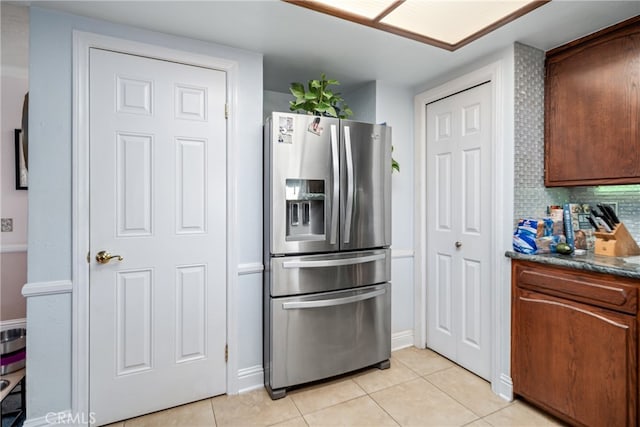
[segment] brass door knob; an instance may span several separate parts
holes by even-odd
[[[112,255],[107,251],[101,251],[96,254],[96,261],[100,264],[105,264],[109,263],[112,258],[116,258],[118,261],[122,261],[123,257],[119,255]]]

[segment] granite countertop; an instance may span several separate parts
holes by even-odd
[[[614,257],[594,255],[591,251],[584,255],[571,255],[551,254],[529,255],[519,253],[512,251],[506,251],[505,256],[514,259],[552,265],[580,270],[609,274],[636,279],[640,279],[640,256],[624,257]]]

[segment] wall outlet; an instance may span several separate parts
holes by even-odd
[[[617,216],[619,212],[618,209],[618,203],[617,201],[615,202],[607,202],[608,205],[611,206],[616,214]]]
[[[0,223],[1,232],[12,232],[13,230],[13,219],[11,218],[1,218]]]

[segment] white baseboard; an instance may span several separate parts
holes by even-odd
[[[94,413],[87,414],[79,412],[73,412],[69,409],[64,411],[54,412],[53,411],[49,412],[44,416],[25,420],[23,427],[39,427],[62,426],[87,426],[94,425],[96,421]]]
[[[50,412],[44,416],[35,418],[26,419],[23,424],[23,427],[48,427],[58,425],[87,425],[88,423],[79,417],[73,417],[71,410],[64,410],[66,411]]]
[[[48,427],[50,424],[46,421],[46,417],[42,417],[27,419],[23,422],[23,427]]]
[[[243,393],[264,387],[264,373],[262,365],[256,365],[251,367],[238,370],[238,392]]]
[[[27,320],[26,318],[21,318],[19,319],[13,319],[0,321],[0,331],[17,328],[26,328],[26,324]]]
[[[410,330],[408,330],[397,332],[392,335],[391,343],[391,347],[392,351],[395,351],[403,348],[410,347],[414,345],[414,332],[411,328]]]
[[[513,401],[513,383],[511,377],[503,373],[501,373],[498,383],[492,383],[492,388],[493,392],[504,399],[508,401]]]

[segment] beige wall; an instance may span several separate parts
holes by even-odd
[[[27,252],[6,252],[0,254],[0,321],[26,318],[26,301],[21,292],[22,287],[26,282],[26,272]]]
[[[1,243],[0,252],[16,251],[16,247],[22,246],[22,250],[26,250],[27,234],[28,191],[15,189],[15,166],[14,129],[22,128],[22,110],[25,93],[29,90],[28,69],[28,49],[29,35],[28,8],[9,4],[2,2],[0,6],[1,22],[0,28],[1,40],[0,70],[1,74],[1,106],[2,116],[0,122],[1,131],[0,162],[0,213],[2,218],[13,218],[13,232],[4,232],[0,235]]]
[[[1,2],[0,7],[1,23],[0,27],[1,35],[1,107],[2,113],[0,134],[1,138],[0,155],[0,217],[13,219],[13,231],[0,233],[0,321],[26,318],[25,298],[21,296],[21,288],[26,282],[27,271],[26,267],[28,191],[15,189],[14,129],[21,129],[21,122],[23,98],[28,89],[28,61],[29,25],[28,8]]]

